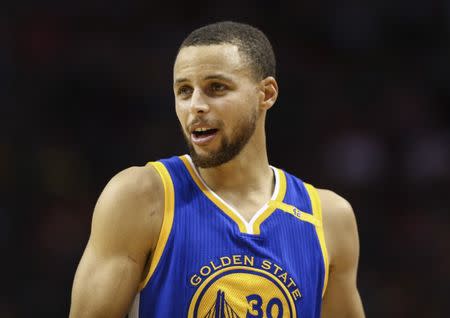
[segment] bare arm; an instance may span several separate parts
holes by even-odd
[[[356,222],[353,210],[349,203],[344,199],[331,191],[325,190],[319,190],[322,206],[325,237],[330,259],[330,269],[327,289],[323,299],[322,314],[322,318],[332,318],[336,317],[345,318],[364,318],[364,311],[356,283],[359,253],[359,241]]]
[[[164,191],[158,175],[154,169],[149,167],[133,167],[120,173],[111,180],[105,188],[98,201],[94,211],[90,238],[77,270],[73,285],[70,318],[124,317],[128,311],[131,304],[138,290],[149,255],[156,243],[162,221]]]

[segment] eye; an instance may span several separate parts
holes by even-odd
[[[179,95],[183,97],[186,97],[191,95],[192,93],[192,88],[188,86],[182,86],[180,87],[179,87],[177,91],[177,95]]]
[[[226,90],[227,88],[227,86],[221,83],[213,82],[215,83],[211,83],[210,88],[211,86],[211,91],[216,92],[222,92]]]

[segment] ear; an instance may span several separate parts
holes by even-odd
[[[270,76],[265,78],[260,82],[261,96],[260,104],[261,108],[266,110],[272,107],[275,102],[276,102],[278,95],[278,86],[277,82],[274,77]]]

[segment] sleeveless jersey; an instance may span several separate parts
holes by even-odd
[[[272,167],[275,179],[275,188],[272,198],[248,222],[231,206],[210,189],[202,179],[188,155],[150,163],[162,177],[165,193],[165,203],[163,223],[147,276],[142,283],[129,313],[129,318],[180,318],[184,317],[207,318],[231,317],[252,318],[283,318],[287,317],[320,318],[322,296],[325,291],[328,273],[328,259],[324,238],[320,202],[314,187],[279,169]]]

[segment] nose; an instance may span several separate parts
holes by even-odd
[[[204,95],[201,90],[197,89],[195,89],[191,97],[190,103],[191,102],[190,108],[192,113],[197,114],[201,114],[209,112],[210,108],[208,102],[207,104],[207,99]]]

